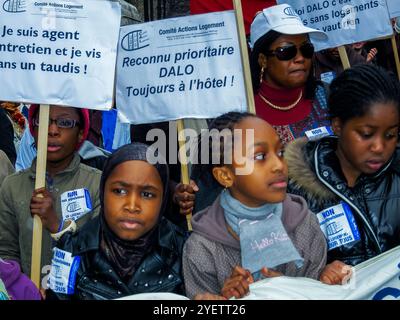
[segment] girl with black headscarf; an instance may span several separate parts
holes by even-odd
[[[148,162],[148,156],[161,160],[155,149],[140,143],[134,143],[120,148],[107,160],[103,172],[100,185],[101,213],[88,222],[76,235],[69,232],[64,234],[57,244],[57,248],[72,254],[72,258],[80,256],[79,266],[75,271],[72,263],[64,285],[68,294],[62,294],[60,286],[52,285],[57,277],[54,264],[50,276],[50,291],[47,298],[54,297],[53,292],[61,299],[112,299],[139,293],[152,292],[170,292],[182,294],[181,257],[182,248],[185,237],[183,231],[163,217],[167,200],[169,175],[167,165],[162,160],[153,165]],[[75,278],[74,284],[67,282]]]

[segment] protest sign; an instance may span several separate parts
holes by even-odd
[[[186,118],[212,118],[229,111],[243,111],[247,109],[242,67],[235,16],[233,11],[222,12],[169,19],[131,26],[121,27],[117,66],[117,106],[123,117],[127,119],[132,123],[148,123]]]
[[[395,18],[400,16],[400,1],[398,0],[386,0],[388,8],[390,18]]]
[[[350,280],[347,284],[339,285],[328,285],[312,279],[300,277],[288,277],[284,276],[269,278],[250,284],[250,294],[239,300],[389,300],[400,299],[400,246],[393,249],[353,267],[353,273]],[[144,299],[151,300],[185,300],[189,298],[169,293],[147,293],[135,295],[125,297],[118,300],[140,300]]]
[[[367,1],[359,0],[277,0],[278,4],[288,3],[294,8],[295,12],[287,12],[288,15],[297,13],[303,21],[303,24],[309,27],[321,30],[327,33],[328,37],[327,40],[317,39],[310,34],[310,37],[315,46],[317,51],[329,48],[338,47],[347,44],[379,38],[392,35],[393,31],[390,22],[386,1],[376,0]]]
[[[0,68],[2,76],[0,78],[0,99],[7,101],[54,104],[105,110],[111,108],[113,95],[115,66],[120,20],[120,5],[116,2],[104,0],[58,0],[50,1],[18,0],[0,0]]]
[[[338,300],[390,300],[400,298],[400,246],[360,264],[353,268],[353,274],[350,280],[347,284],[331,286],[312,279],[303,278],[280,277],[263,280],[253,284],[250,287],[250,295],[244,298],[244,300],[265,299],[283,299]]]

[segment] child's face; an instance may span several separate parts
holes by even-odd
[[[162,202],[163,192],[163,186],[160,176],[155,168],[146,162],[133,160],[124,162],[115,167],[105,183],[104,196],[104,213],[106,222],[112,231],[121,239],[130,241],[138,239],[152,229],[157,223]]]
[[[48,143],[47,152],[47,161],[60,164],[60,163],[65,162],[67,166],[74,155],[77,145],[82,141],[82,131],[78,125],[71,128],[59,128],[54,120],[64,119],[80,121],[79,112],[76,108],[69,107],[51,106],[49,113]],[[38,127],[35,125],[34,138],[37,146],[38,140]],[[34,118],[39,119],[39,110]]]
[[[361,173],[368,174],[373,174],[383,167],[391,157],[395,150],[398,141],[399,117],[397,106],[392,103],[376,103],[371,105],[368,112],[364,116],[351,119],[343,124],[338,118],[333,119],[332,124],[335,134],[339,136],[337,154],[341,163],[342,169],[347,177],[352,176],[356,179]]]
[[[253,117],[248,117],[238,124],[233,128],[243,130],[242,139],[242,149],[245,154],[240,160],[235,158],[234,153],[232,166],[225,166],[229,171],[232,179],[228,186],[232,196],[245,205],[252,207],[258,207],[267,203],[275,203],[282,202],[286,196],[287,178],[287,165],[283,158],[283,148],[279,138],[274,129],[268,123],[261,119]],[[246,138],[245,140],[246,129],[254,129],[254,145],[246,146]],[[245,167],[243,166],[253,166],[251,173],[246,175],[237,175],[237,169]]]

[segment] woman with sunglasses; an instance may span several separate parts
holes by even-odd
[[[325,92],[323,86],[319,86],[312,73],[312,60],[314,53],[314,47],[308,38],[311,33],[322,39],[326,37],[325,33],[304,26],[301,20],[292,7],[285,4],[270,7],[257,14],[251,26],[250,43],[252,49],[250,60],[257,115],[271,124],[277,132],[284,144],[296,138],[304,135],[306,131],[328,125]]]

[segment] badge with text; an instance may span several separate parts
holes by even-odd
[[[55,247],[53,250],[54,254],[53,256],[50,274],[49,279],[49,288],[53,290],[54,292],[59,293],[70,295],[74,293],[74,288],[76,279],[76,275],[80,264],[80,256],[72,257],[72,254],[66,251],[59,249]]]
[[[305,134],[309,140],[317,140],[323,138],[323,137],[333,135],[333,132],[331,128],[332,127],[326,126],[322,127],[321,127],[309,130],[305,132]]]
[[[347,203],[341,202],[340,204],[331,207],[324,210],[317,214],[321,229],[325,236],[328,241],[328,250],[330,250],[355,241],[360,240],[360,234],[353,215],[351,209]]]
[[[90,194],[88,190],[84,188],[81,189],[71,190],[63,193],[61,196],[61,205],[63,220],[67,220],[67,219],[76,221],[77,220],[92,210],[92,204]]]

